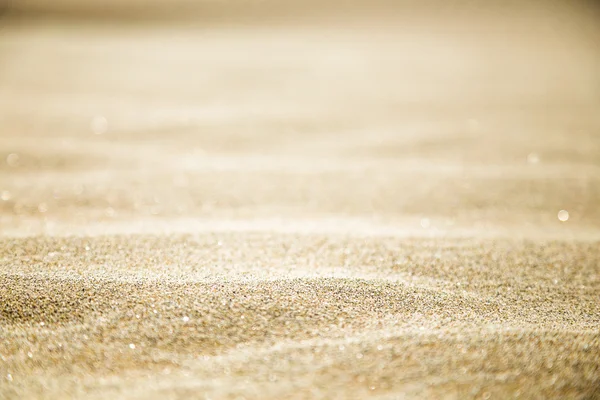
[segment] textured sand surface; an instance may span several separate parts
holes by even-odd
[[[420,11],[411,18],[398,11],[393,19],[348,17],[347,21],[260,25],[241,23],[181,23],[85,21],[69,1],[48,12],[49,3],[30,1],[36,16],[2,20],[0,39],[0,399],[125,398],[129,399],[436,398],[600,398],[600,35],[590,13],[572,9],[526,9],[478,15]],[[560,210],[568,211],[568,221],[559,221]]]

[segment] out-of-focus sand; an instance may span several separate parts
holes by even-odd
[[[560,2],[494,9],[412,8],[381,2],[376,16],[361,17],[359,2],[321,18],[273,13],[269,23],[227,17],[231,7],[183,19],[162,21],[154,15],[131,23],[100,12],[98,2],[86,2],[91,9],[73,9],[75,2],[13,2],[19,13],[0,21],[0,399],[127,398],[247,398],[600,398],[600,34],[592,21],[597,8],[568,7]],[[566,223],[556,218],[560,209],[570,212]],[[119,10],[117,15],[135,15],[134,8]]]

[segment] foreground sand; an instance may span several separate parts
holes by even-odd
[[[154,236],[138,235],[83,238],[4,239],[3,268],[11,270],[3,275],[1,310],[4,324],[2,349],[4,382],[1,389],[4,397],[72,397],[181,398],[383,397],[392,398],[431,396],[444,398],[485,397],[592,397],[598,395],[600,340],[598,332],[598,262],[600,251],[596,243],[532,242],[427,239],[359,238],[346,236],[249,233]]]
[[[3,23],[0,50],[0,399],[127,398],[272,399],[289,398],[600,398],[600,128],[597,32],[573,29],[578,19],[544,19],[535,13],[511,24],[512,34],[502,29],[506,21],[484,20],[467,27],[460,21],[421,20],[399,26],[381,23],[331,27],[163,26],[68,25],[50,21]],[[559,210],[569,211],[568,222],[557,219]]]

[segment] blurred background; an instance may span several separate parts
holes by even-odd
[[[145,0],[3,0],[0,29],[0,221],[5,232],[73,232],[79,229],[122,229],[134,222],[193,229],[193,221],[253,221],[340,226],[358,221],[402,227],[412,234],[494,229],[509,232],[594,232],[600,223],[600,6],[591,1],[497,1],[231,0],[175,1]]]

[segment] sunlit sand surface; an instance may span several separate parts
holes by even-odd
[[[306,11],[315,4],[270,10],[268,23],[257,23],[254,12],[213,6],[180,19],[141,14],[114,1],[115,13],[101,13],[95,1],[77,9],[76,2],[30,2],[0,24],[0,399],[71,398],[201,399],[362,398],[401,399],[440,398],[600,398],[600,37],[592,4],[586,10],[561,4],[482,10],[441,8],[377,3],[365,17],[355,1],[347,14]]]

